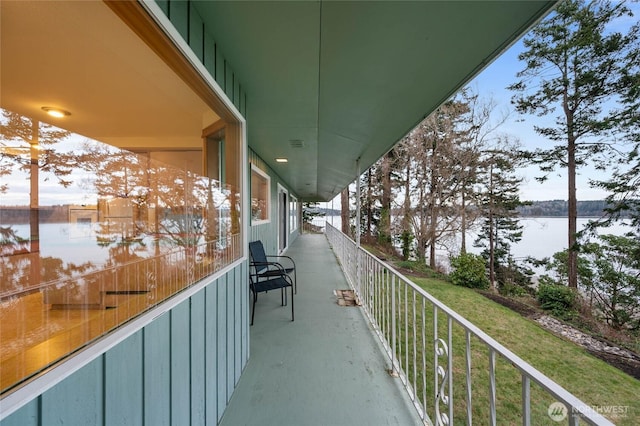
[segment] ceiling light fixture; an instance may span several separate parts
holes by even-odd
[[[279,163],[287,163],[288,161],[288,159],[286,158],[275,158],[275,161]]]
[[[71,114],[71,113],[65,110],[59,108],[43,106],[41,109],[47,113],[49,115],[57,118],[61,118],[72,115]]]

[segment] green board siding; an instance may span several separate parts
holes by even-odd
[[[40,409],[39,405],[40,403],[39,399],[30,402],[19,410],[11,415],[2,422],[2,426],[40,426]]]
[[[241,326],[242,332],[241,343],[242,349],[240,359],[240,370],[237,381],[240,380],[240,375],[244,370],[245,364],[241,362],[244,359],[249,359],[251,352],[249,349],[249,321],[244,321]],[[249,292],[241,291],[240,299],[241,307],[240,318],[249,318]],[[242,275],[239,280],[244,283],[249,283],[249,266],[247,263],[243,263],[241,268],[242,272]]]
[[[214,39],[206,30],[204,35],[203,54],[203,63],[205,67],[211,74],[211,76],[215,78],[214,74],[216,65],[216,47]]]
[[[105,416],[104,420],[106,425],[139,425],[143,423],[143,373],[142,350],[142,332],[137,332],[122,342],[104,355],[104,376]],[[48,418],[48,414],[42,418]]]
[[[189,23],[189,44],[191,48],[202,64],[204,62],[204,24],[200,16],[193,6],[190,6],[189,13],[190,18]]]
[[[173,25],[185,41],[189,42],[188,38],[189,34],[189,5],[187,1],[179,0],[168,0],[168,9],[169,13],[167,15]]]
[[[43,395],[41,399],[42,411],[48,413],[47,423],[65,425],[84,424],[89,425],[100,424],[104,418],[103,405],[104,396],[103,392],[104,388],[101,384],[103,377],[103,358],[98,358],[74,375],[57,385],[53,390]],[[79,394],[73,393],[76,388],[88,389],[85,393]]]
[[[171,346],[169,329],[171,313],[165,313],[156,319],[144,329],[144,347],[143,351],[144,361],[144,398],[145,426],[169,426],[171,418]]]
[[[205,370],[206,366],[205,361],[205,327],[199,326],[190,326],[191,336],[190,348],[191,364],[191,424],[205,424],[206,417],[205,406],[206,390],[205,375]],[[205,292],[199,292],[190,299],[191,303],[191,324],[205,324]]]
[[[215,425],[222,417],[232,393],[248,360],[249,346],[247,263],[243,262],[226,273],[125,339],[47,391],[38,396],[0,423],[3,426],[34,426],[58,424],[83,426],[88,425],[168,425],[172,424]]]
[[[235,354],[235,338],[234,333],[235,325],[234,327],[235,321],[229,321],[229,318],[235,318],[235,311],[236,311],[234,302],[235,298],[235,270],[234,272],[234,277],[228,276],[227,285],[227,298],[226,305],[228,310],[227,315],[226,345],[227,349],[227,364],[226,368],[227,372],[227,400],[229,400],[235,386],[234,379],[233,381]]]
[[[197,3],[183,0],[164,0],[156,2],[164,14],[168,17],[172,24],[191,49],[242,115],[246,116],[246,95],[241,89],[241,84],[231,66],[226,60],[223,54],[218,47],[212,34],[214,29],[208,28],[204,25],[203,20],[198,10]]]
[[[190,424],[190,369],[189,330],[190,326],[189,307],[189,299],[171,311],[171,407],[171,414],[172,424]]]
[[[217,373],[217,314],[207,314],[208,319],[205,324],[205,349],[206,353],[205,360],[205,369],[204,373],[207,390],[205,396],[206,419],[208,424],[215,424],[219,418],[221,418],[224,411],[224,405],[220,410],[220,414],[218,414],[218,403],[216,395]],[[205,295],[205,313],[217,312],[217,281],[215,284],[206,288]]]
[[[226,345],[227,315],[226,297],[227,289],[227,276],[219,278],[216,284],[217,294],[217,334],[216,338],[217,368],[217,393],[218,421],[221,419],[224,411],[221,408],[226,406],[228,400],[227,395],[227,385],[228,375],[226,358],[227,360],[229,349]]]

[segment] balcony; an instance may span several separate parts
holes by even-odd
[[[299,290],[295,300],[296,322],[290,322],[290,310],[281,306],[278,292],[261,294],[256,305],[255,324],[251,330],[251,354],[249,363],[237,387],[221,424],[227,426],[242,424],[417,424],[580,424],[610,425],[609,421],[597,413],[587,410],[588,406],[401,275],[360,248],[333,227],[327,226],[327,238],[323,235],[303,235],[293,243],[288,253],[295,259],[298,271]],[[363,307],[338,307],[333,290],[355,288]],[[511,369],[511,374],[503,375],[503,369]]]
[[[421,421],[399,381],[387,372],[389,365],[380,346],[360,308],[338,306],[333,290],[350,288],[325,236],[305,234],[293,242],[287,254],[295,259],[297,267],[298,292],[295,296],[295,322],[291,322],[290,307],[281,307],[279,291],[260,294],[256,306],[255,321],[251,329],[251,350],[250,359],[223,419],[221,426],[252,425],[302,425],[379,424],[420,425]]]

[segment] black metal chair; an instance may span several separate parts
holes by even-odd
[[[294,321],[294,287],[290,276],[285,271],[275,276],[275,270],[272,271],[271,275],[265,277],[255,272],[256,268],[252,262],[251,267],[254,272],[250,272],[250,287],[253,294],[253,302],[251,318],[251,325],[253,325],[255,313],[255,307],[259,293],[280,289],[281,291],[281,302],[284,307],[287,303],[286,287],[291,287],[291,307],[292,321]]]
[[[297,280],[295,263],[291,257],[282,255],[267,255],[265,252],[264,247],[261,241],[257,240],[249,243],[249,248],[252,266],[254,266],[256,275],[260,278],[276,277],[281,275],[284,273],[290,276],[293,272],[293,280],[294,290],[297,295]],[[282,262],[275,261],[271,261],[268,259],[287,259],[290,263],[290,265],[283,266]]]

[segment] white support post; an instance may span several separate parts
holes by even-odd
[[[361,217],[360,219],[361,211],[360,198],[361,194],[360,185],[360,176],[361,172],[360,167],[360,157],[356,161],[357,176],[356,179],[356,221],[355,228],[356,246],[359,248],[361,244],[360,243],[361,232],[360,229],[360,225]]]

